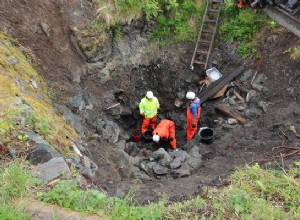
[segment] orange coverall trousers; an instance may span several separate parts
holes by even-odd
[[[144,117],[141,130],[142,134],[143,134],[147,131],[149,126],[150,126],[152,130],[154,130],[156,125],[157,117],[157,115],[156,115],[152,118],[148,118]]]
[[[200,118],[201,112],[201,107],[199,107],[197,113],[197,118],[195,119],[193,118],[193,114],[191,112],[189,108],[187,108],[187,131],[186,135],[187,141],[189,141],[194,138],[195,134],[197,133],[198,127],[198,122]],[[193,124],[197,126],[194,127],[192,126]]]
[[[168,140],[170,136],[172,139],[170,142],[171,147],[174,149],[176,149],[175,129],[175,124],[173,121],[165,119],[164,119],[157,125],[156,129],[153,130],[153,135],[157,134],[158,135],[159,135],[161,139],[163,139]]]

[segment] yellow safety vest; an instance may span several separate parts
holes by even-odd
[[[143,98],[139,104],[140,114],[144,113],[144,116],[147,118],[153,118],[156,114],[157,116],[157,110],[159,107],[159,103],[157,98],[155,97],[153,97],[152,101],[151,101],[145,97],[146,98]]]

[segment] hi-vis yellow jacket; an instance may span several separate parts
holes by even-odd
[[[143,98],[139,104],[140,114],[144,113],[144,116],[147,118],[153,118],[156,114],[157,116],[157,110],[159,107],[159,103],[157,98],[155,97],[153,97],[153,99],[151,101],[145,97],[146,98]]]

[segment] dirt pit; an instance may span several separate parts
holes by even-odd
[[[300,129],[299,95],[300,81],[299,62],[292,60],[287,56],[283,55],[284,50],[300,43],[299,39],[282,29],[278,29],[271,37],[261,38],[264,63],[252,83],[255,71],[256,59],[245,63],[234,51],[235,45],[221,42],[216,44],[213,59],[221,73],[225,75],[236,69],[241,65],[245,66],[243,73],[230,83],[223,97],[217,99],[209,100],[202,104],[202,112],[199,127],[211,127],[214,131],[214,141],[209,145],[201,143],[198,136],[190,142],[186,143],[185,133],[186,113],[184,96],[187,91],[199,91],[198,81],[204,77],[203,73],[199,74],[188,69],[188,53],[182,57],[182,62],[174,63],[171,51],[169,54],[163,53],[164,60],[159,59],[151,65],[132,69],[130,73],[134,79],[134,85],[124,93],[124,103],[135,103],[135,107],[147,90],[152,90],[161,103],[161,109],[158,114],[160,118],[169,118],[175,121],[179,153],[175,155],[169,152],[172,159],[185,157],[187,153],[195,159],[199,153],[198,164],[192,170],[187,158],[183,159],[182,165],[175,169],[171,169],[169,165],[161,166],[159,170],[154,171],[153,164],[162,164],[161,151],[157,158],[151,157],[158,146],[143,141],[135,143],[127,143],[127,152],[134,157],[139,157],[139,162],[134,165],[133,177],[119,181],[100,181],[102,186],[113,195],[122,196],[132,190],[138,200],[144,203],[162,198],[166,194],[172,201],[184,199],[202,194],[206,186],[222,186],[226,183],[225,179],[238,167],[243,167],[257,162],[264,167],[286,166],[300,158],[299,154],[290,154],[293,150],[287,147],[299,146],[299,138],[292,130],[292,125],[299,133]],[[138,110],[136,107],[132,116],[122,116],[118,123],[130,134],[132,129],[137,128],[141,121],[138,117]],[[247,120],[244,125],[215,111],[215,106],[223,104]],[[182,99],[183,105],[179,108],[174,105],[175,99]],[[264,34],[270,34],[268,30]],[[186,48],[192,49],[192,45]]]

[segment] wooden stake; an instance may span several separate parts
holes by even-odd
[[[236,119],[239,123],[244,124],[246,123],[246,119],[241,116],[238,114],[234,112],[230,109],[224,106],[220,105],[216,107],[215,108],[215,109],[223,113],[228,116]]]

